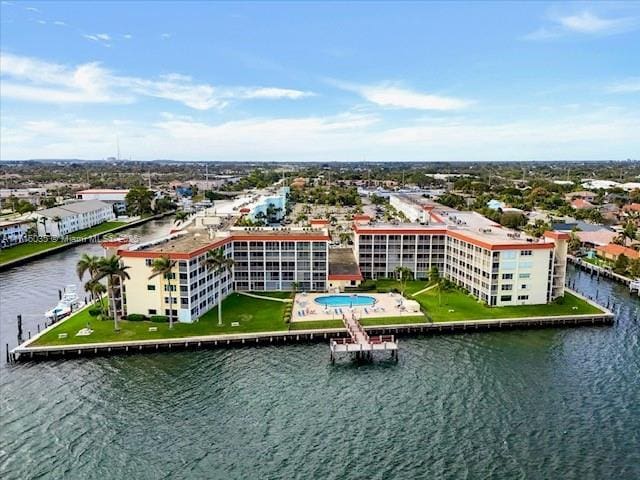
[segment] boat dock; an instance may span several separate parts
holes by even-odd
[[[335,359],[338,354],[355,354],[355,359],[372,359],[373,351],[391,351],[391,358],[397,359],[398,342],[393,335],[384,335],[370,336],[361,325],[353,312],[350,317],[343,315],[342,319],[349,337],[341,338],[331,338],[330,343],[331,361],[335,363]]]
[[[580,258],[571,255],[567,255],[567,260],[578,268],[588,273],[592,276],[602,277],[614,280],[627,286],[628,286],[630,292],[635,292],[640,296],[640,279],[634,280],[630,278],[614,272],[610,269],[606,268],[587,262]]]

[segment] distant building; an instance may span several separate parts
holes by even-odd
[[[624,205],[623,207],[623,211],[627,213],[632,213],[630,212],[636,213],[640,213],[640,203],[630,203],[632,204]]]
[[[503,209],[507,206],[506,205],[505,203],[501,201],[496,199],[492,199],[487,202],[487,206],[489,209],[496,210]]]
[[[572,192],[565,195],[565,199],[570,202],[571,201],[577,198],[581,198],[589,202],[594,202],[597,196],[597,194],[593,192],[587,191],[579,191],[575,192]]]
[[[620,255],[624,255],[630,259],[636,259],[640,257],[640,254],[635,250],[631,248],[620,245],[614,244],[606,244],[608,245],[600,246],[596,247],[596,253],[599,257],[607,259],[612,261],[616,261]]]
[[[76,199],[85,201],[88,200],[98,200],[110,204],[120,214],[126,213],[126,196],[130,191],[126,189],[89,189],[76,192]]]
[[[583,188],[590,189],[600,189],[607,190],[619,187],[622,185],[618,182],[606,180],[588,179],[584,179],[582,184],[581,184]]]
[[[0,222],[0,248],[11,246],[26,241],[27,232],[33,222],[26,220],[11,220],[9,221],[4,221]]]
[[[577,198],[570,202],[571,207],[577,210],[581,210],[590,209],[594,208],[594,205],[590,202],[581,198]]]
[[[636,182],[628,182],[620,185],[621,186],[619,187],[628,192],[630,192],[634,190],[640,189],[640,183]]]
[[[0,199],[4,200],[12,197],[23,200],[27,201],[36,206],[38,206],[43,198],[45,198],[47,192],[45,188],[26,188],[10,189],[6,188],[4,189],[0,189]]]
[[[108,203],[96,200],[87,200],[33,212],[29,214],[29,218],[35,218],[39,221],[36,223],[39,235],[44,236],[49,235],[54,237],[67,235],[82,230],[95,226],[115,218],[112,205]],[[40,222],[42,218],[46,219],[44,224]]]
[[[611,243],[615,239],[617,235],[615,232],[606,229],[602,229],[597,231],[579,231],[575,232],[575,234],[583,245],[589,248],[594,248],[607,245]]]

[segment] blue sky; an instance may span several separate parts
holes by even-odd
[[[2,159],[55,158],[102,158],[115,155],[117,138],[124,158],[143,159],[294,161],[478,161],[640,158],[640,3],[478,3],[336,3],[256,3],[118,2],[102,3],[1,1],[1,94],[0,153]]]

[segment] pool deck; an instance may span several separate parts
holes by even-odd
[[[372,297],[376,300],[374,306],[340,307],[326,307],[316,302],[316,298],[337,295],[351,298],[352,294],[305,293],[301,293],[296,295],[294,300],[291,321],[295,323],[300,322],[330,320],[341,320],[343,315],[351,316],[353,312],[357,319],[367,318],[396,317],[415,317],[422,314],[419,309],[411,311],[406,305],[409,300],[397,293],[361,293],[356,296]]]

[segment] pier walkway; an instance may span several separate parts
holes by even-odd
[[[355,353],[356,359],[366,358],[370,360],[374,351],[390,351],[392,358],[397,359],[398,342],[393,335],[381,335],[370,337],[359,322],[356,317],[355,313],[342,314],[342,320],[348,334],[347,338],[333,338],[330,340],[331,362],[335,361],[336,354],[347,353]]]

